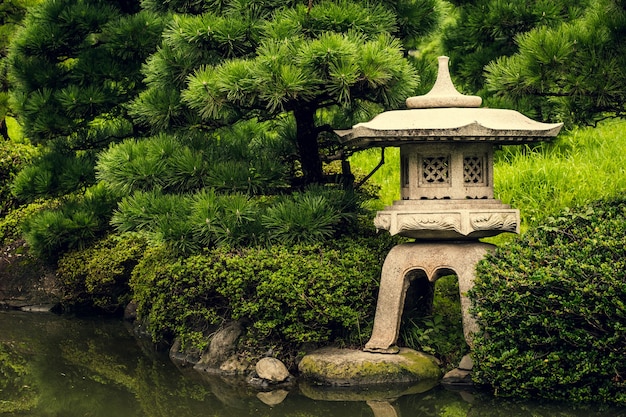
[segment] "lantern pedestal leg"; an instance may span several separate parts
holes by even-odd
[[[467,295],[467,291],[472,288],[475,276],[475,266],[486,254],[494,249],[494,245],[483,243],[477,241],[457,242],[421,243],[409,243],[396,246],[389,252],[383,265],[381,280],[372,336],[365,346],[364,351],[379,353],[398,353],[398,348],[396,344],[399,334],[402,315],[407,291],[410,285],[410,272],[423,271],[430,282],[434,282],[440,277],[453,274],[458,277],[462,311],[464,335],[468,345],[472,346],[472,335],[477,329],[477,325],[469,313],[470,301]]]

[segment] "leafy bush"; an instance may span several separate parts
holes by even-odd
[[[494,255],[489,256],[478,265],[476,285],[470,294],[474,312],[482,331],[476,337],[474,378],[477,382],[491,385],[498,396],[539,397],[572,401],[600,401],[626,404],[626,298],[626,198],[594,203],[572,210],[565,210],[558,217],[549,218],[540,226],[528,231],[522,238],[499,248]]]
[[[3,140],[0,136],[0,216],[4,216],[10,210],[17,206],[17,202],[11,192],[11,184],[15,177],[23,166],[31,160],[37,152],[35,147],[25,144],[15,142],[11,140]]]
[[[0,218],[0,247],[20,238],[22,233],[22,224],[29,218],[44,210],[50,210],[54,209],[59,205],[59,201],[54,199],[48,200],[38,201],[12,210],[4,216]]]
[[[356,332],[372,320],[382,259],[390,247],[390,239],[356,238],[341,240],[325,246],[319,245],[273,246],[269,248],[252,248],[236,251],[223,247],[187,258],[175,258],[164,248],[152,248],[134,270],[131,282],[140,315],[147,319],[147,327],[155,339],[179,336],[186,346],[193,345],[202,348],[203,334],[211,325],[227,320],[239,320],[248,325],[246,331],[253,346],[295,347],[304,342],[328,343],[348,340],[351,332]]]
[[[175,254],[188,254],[197,252],[203,248],[210,248],[220,245],[233,245],[242,246],[258,242],[258,219],[261,214],[257,202],[242,194],[218,195],[212,190],[206,190],[193,195],[180,195],[164,194],[159,191],[137,192],[122,200],[112,218],[111,222],[118,232],[140,232],[157,244],[166,244]]]
[[[130,289],[128,283],[133,269],[142,257],[146,247],[146,241],[134,235],[122,234],[124,235],[111,235],[94,245],[88,248],[67,253],[59,259],[58,264],[57,275],[62,285],[63,297],[62,303],[65,310],[75,311],[80,310],[89,311],[95,309],[104,311],[108,313],[117,312],[124,308],[130,300]]]
[[[320,242],[333,237],[341,227],[343,222],[349,224],[354,220],[359,209],[356,196],[352,193],[337,189],[320,187],[310,187],[306,192],[293,194],[282,198],[267,209],[261,221],[270,241],[280,243],[309,243]]]

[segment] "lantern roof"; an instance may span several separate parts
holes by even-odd
[[[352,129],[335,131],[344,145],[361,148],[387,146],[399,146],[405,144],[425,142],[487,142],[495,144],[518,144],[549,140],[557,135],[562,127],[562,123],[553,124],[537,122],[514,110],[483,108],[479,107],[482,101],[481,97],[464,95],[458,92],[452,83],[448,68],[448,57],[439,57],[438,79],[429,94],[406,99],[407,109],[383,112],[368,122],[356,124]]]

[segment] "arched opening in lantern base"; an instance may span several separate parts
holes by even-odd
[[[408,272],[405,278],[410,282],[406,293],[397,343],[398,346],[405,347],[435,355],[445,363],[455,364],[460,360],[459,353],[465,353],[468,349],[463,333],[462,315],[458,279],[454,271],[443,268],[435,272],[434,281],[430,281],[424,270],[419,269]]]
[[[468,242],[416,242],[395,246],[386,257],[383,267],[372,336],[365,346],[364,351],[380,353],[395,353],[399,350],[397,346],[403,315],[406,309],[415,307],[416,297],[422,309],[432,303],[432,296],[435,280],[447,275],[454,275],[458,277],[460,300],[464,337],[469,346],[472,347],[472,335],[477,329],[476,323],[469,313],[470,302],[466,294],[473,285],[475,266],[487,253],[493,250],[493,245],[475,241]]]

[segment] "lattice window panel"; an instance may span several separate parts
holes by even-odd
[[[483,157],[479,156],[465,156],[463,162],[464,182],[469,185],[476,184],[476,185],[485,183],[485,178],[484,161]]]
[[[423,157],[422,162],[422,177],[423,183],[430,184],[443,184],[449,182],[449,156],[437,156],[435,157]]]

